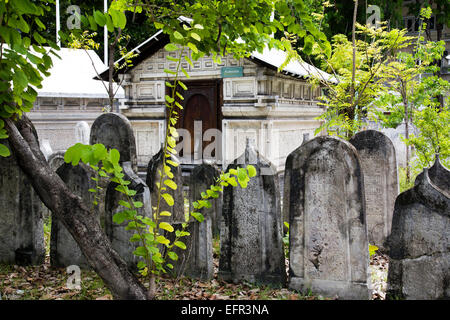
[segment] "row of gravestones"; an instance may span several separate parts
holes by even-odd
[[[290,223],[289,287],[301,290],[308,289],[327,296],[336,295],[344,299],[369,299],[368,263],[368,243],[375,244],[391,256],[388,280],[388,297],[437,299],[450,297],[449,214],[449,172],[437,162],[417,178],[415,187],[396,197],[398,192],[395,152],[389,139],[377,131],[369,130],[359,133],[349,142],[330,137],[317,137],[303,144],[288,156],[285,167],[283,213],[281,209],[280,193],[273,165],[248,143],[243,155],[234,161],[227,169],[252,163],[257,169],[257,176],[251,179],[246,189],[226,187],[222,199],[213,203],[213,207],[202,212],[206,218],[203,223],[191,223],[188,249],[178,251],[180,258],[175,267],[176,272],[203,279],[213,278],[212,235],[220,233],[220,247],[219,278],[236,282],[244,280],[283,286],[287,280],[282,240],[282,218]],[[28,181],[12,157],[0,159],[1,185],[0,262],[25,264],[42,262],[44,255],[40,203]],[[118,148],[126,177],[137,192],[136,199],[144,203],[140,214],[151,217],[151,205],[156,203],[156,184],[163,155],[161,151],[152,158],[148,166],[146,183],[136,175],[136,148],[131,125],[125,117],[110,112],[97,118],[91,129],[90,144],[102,143],[108,148]],[[136,265],[130,231],[125,231],[125,225],[116,225],[111,222],[121,195],[115,191],[115,185],[103,183],[105,192],[98,208],[93,210],[112,242],[114,248],[132,268]],[[78,265],[88,267],[77,245],[62,224],[53,217],[51,241],[51,263],[56,266]],[[92,170],[83,164],[73,167],[60,161],[56,171],[71,189],[86,201],[86,205],[92,205],[92,194],[86,190],[93,187]],[[208,163],[196,167],[192,173],[189,187],[191,202],[200,198],[200,193],[213,184],[219,173],[217,168]],[[182,187],[172,192],[176,206],[160,208],[172,212],[170,220],[177,228],[184,220],[185,213]],[[182,186],[180,166],[172,168],[175,182]]]

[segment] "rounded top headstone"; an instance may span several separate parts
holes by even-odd
[[[88,123],[85,121],[80,121],[76,123],[75,128],[75,134],[76,142],[82,143],[85,144],[89,144],[90,134],[90,129]]]
[[[115,113],[104,113],[97,118],[92,125],[90,135],[90,144],[92,145],[98,143],[102,143],[107,149],[116,148],[120,153],[120,162],[122,163],[127,161],[131,161],[134,172],[137,170],[137,166],[136,143],[132,127],[130,121],[123,115]]]
[[[373,150],[382,150],[388,152],[395,149],[393,143],[389,137],[383,133],[379,131],[370,129],[370,130],[361,131],[355,134],[349,141],[358,150],[364,149],[368,149],[368,151]]]

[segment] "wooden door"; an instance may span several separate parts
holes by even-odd
[[[220,94],[220,80],[200,80],[198,81],[184,81],[189,90],[183,92],[184,99],[181,103],[184,108],[177,123],[177,129],[181,128],[186,129],[189,133],[191,138],[190,149],[190,157],[184,150],[180,152],[180,157],[194,159],[194,150],[203,153],[204,148],[214,141],[203,141],[204,133],[209,129],[221,129]],[[197,132],[195,132],[195,124],[197,120]]]

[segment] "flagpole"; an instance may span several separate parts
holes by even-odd
[[[60,27],[60,4],[59,0],[56,0],[56,42],[59,48],[60,46],[61,48],[61,43],[59,35]]]
[[[105,23],[104,30],[104,63],[107,67],[108,65],[108,33],[106,24]],[[108,9],[106,8],[108,8],[107,4],[107,0],[104,0],[104,12],[106,13]]]

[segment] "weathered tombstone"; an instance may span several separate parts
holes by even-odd
[[[120,114],[109,112],[110,113],[105,113],[96,118],[90,130],[90,138],[89,142],[92,146],[97,143],[101,143],[108,149],[114,148],[118,150],[120,154],[119,164],[123,164],[125,162],[131,162],[131,167],[134,172],[138,172],[137,164],[136,145],[135,137],[133,131],[130,121],[124,116]],[[100,220],[102,228],[106,226],[105,194],[109,181],[103,178],[99,178],[99,185],[102,189],[98,193],[99,201]],[[85,128],[81,130],[87,130]]]
[[[57,151],[48,157],[47,162],[48,162],[50,167],[56,172],[56,171],[59,167],[65,163],[64,158],[65,151]]]
[[[290,192],[290,174],[292,167],[292,157],[297,153],[299,148],[309,140],[309,133],[304,133],[303,136],[302,144],[287,156],[285,164],[285,167],[283,179],[283,198],[282,203],[283,201],[282,212],[282,218],[283,222],[289,223],[289,208],[290,198],[289,200]],[[285,229],[286,233],[288,231],[286,227]]]
[[[118,150],[120,154],[120,163],[131,161],[133,172],[137,172],[137,166],[136,143],[131,124],[125,116],[115,113],[104,113],[97,118],[92,125],[90,135],[90,144],[93,145],[97,143],[102,143],[108,149],[114,148]]]
[[[212,206],[211,208],[203,208],[198,211],[206,218],[201,223],[192,218],[187,230],[190,234],[190,236],[182,239],[187,246],[187,250],[176,250],[180,260],[176,262],[175,270],[177,274],[184,274],[190,277],[204,280],[208,280],[212,279],[214,275],[213,260],[213,245],[212,241],[214,229],[218,234],[221,212],[221,197],[214,199],[210,199]],[[195,167],[191,173],[189,185],[191,212],[193,209],[192,202],[202,199],[201,194],[211,187],[210,186],[214,184],[220,173],[216,166],[206,163],[204,163]]]
[[[215,184],[220,175],[220,171],[216,165],[205,162],[203,164],[195,166],[190,176],[189,190],[190,196],[190,204],[197,200],[202,199],[201,194]],[[205,217],[209,217],[211,219],[212,233],[212,237],[220,235],[220,223],[222,212],[222,194],[221,192],[218,199],[212,199],[212,207],[208,209],[203,207],[202,213]]]
[[[84,256],[75,240],[62,223],[58,220],[56,216],[52,216],[51,238],[50,245],[50,261],[52,266],[59,267],[66,267],[72,265],[76,265],[82,268],[90,268],[89,264]],[[90,189],[96,189],[96,183],[91,178],[96,176],[95,171],[88,166],[82,163],[74,166],[70,163],[65,163],[58,168],[56,172],[61,178],[72,192],[82,199],[87,208],[92,208],[91,212],[99,218],[99,212],[98,207],[93,204],[95,198],[94,194],[88,191]]]
[[[169,193],[174,198],[174,206],[169,206],[161,197],[160,206],[160,212],[167,211],[173,214],[169,217],[162,217],[161,221],[166,221],[172,223],[183,223],[185,220],[185,210],[182,177],[181,166],[179,165],[175,167],[167,163],[167,164],[171,169],[172,174],[174,175],[172,179],[177,185],[177,189],[173,190],[166,186],[166,189],[165,193]],[[147,171],[146,182],[150,190],[152,202],[153,206],[157,206],[158,201],[158,192],[157,183],[160,183],[160,176],[158,172],[163,170],[162,166],[164,154],[162,147],[158,153],[154,155],[148,164]],[[174,162],[179,163],[178,159],[172,155],[170,160]],[[166,179],[168,178],[166,174]]]
[[[387,299],[402,299],[423,300],[450,299],[450,190],[443,191],[431,182],[428,175],[428,169],[424,169],[423,174],[416,180],[417,184],[412,188],[400,194],[396,199],[391,234],[388,241],[390,258],[388,274],[387,293]]]
[[[385,241],[390,233],[395,200],[399,191],[396,158],[394,145],[388,137],[379,131],[373,130],[367,130],[357,133],[349,142],[357,149],[363,171],[366,207],[366,215],[369,244],[378,246],[381,252],[386,252],[387,248]]]
[[[51,142],[47,139],[43,139],[43,140],[40,144],[40,149],[44,156],[47,161],[49,158],[53,153],[50,143]]]
[[[137,231],[133,230],[125,230],[129,221],[125,221],[121,224],[117,224],[113,222],[113,216],[117,213],[126,209],[125,207],[119,205],[120,200],[128,201],[125,195],[115,190],[118,185],[112,181],[108,186],[106,193],[105,202],[106,217],[105,218],[105,230],[112,244],[112,246],[127,264],[130,269],[136,269],[139,260],[132,252],[139,246],[139,242],[130,242],[130,238]],[[135,196],[133,196],[133,201],[139,201],[143,203],[142,207],[137,209],[137,214],[146,217],[151,217],[151,202],[149,189],[143,180],[133,171],[131,162],[124,162],[122,164],[124,176],[123,179],[130,181],[129,188],[137,192]]]
[[[51,169],[53,169],[56,173],[56,171],[59,167],[65,163],[64,158],[65,151],[57,151],[48,156],[47,161]],[[42,211],[44,223],[48,220],[51,215],[51,211],[46,207],[44,203],[42,203]]]
[[[438,154],[435,157],[435,161],[432,167],[428,168],[428,174],[429,178],[434,185],[440,189],[445,192],[449,192],[450,188],[450,171],[441,164],[440,158]],[[424,173],[422,172],[417,176],[415,182],[416,186],[421,179],[421,178]]]
[[[241,156],[228,166],[227,171],[239,167],[244,167],[248,164],[254,165],[257,171],[257,175],[251,178],[246,189],[229,186],[225,187],[223,196],[222,223],[220,235],[221,247],[220,245],[219,277],[226,281],[238,282],[244,280],[252,282],[276,285],[284,285],[286,280],[285,262],[282,238],[281,210],[278,186],[276,179],[274,166],[247,142],[246,150]],[[273,174],[262,174],[269,172]]]
[[[329,296],[336,296],[341,299],[368,299],[370,295],[368,287],[368,275],[369,256],[365,213],[363,176],[356,149],[349,143],[343,140],[327,136],[321,136],[308,141],[290,155],[289,182],[290,260],[290,276],[289,287],[298,290],[311,289],[313,293]]]
[[[32,187],[31,183],[19,166],[12,151],[9,157],[0,157],[0,215],[1,219],[0,228],[0,263],[24,265],[40,264],[44,262],[45,254],[45,248],[42,209],[42,203]],[[11,150],[7,140],[0,140],[0,143],[4,144]],[[37,138],[37,135],[33,128],[34,133]]]
[[[80,121],[76,123],[75,128],[75,141],[79,143],[85,144],[89,144],[90,136],[90,129],[88,123],[85,121]]]

